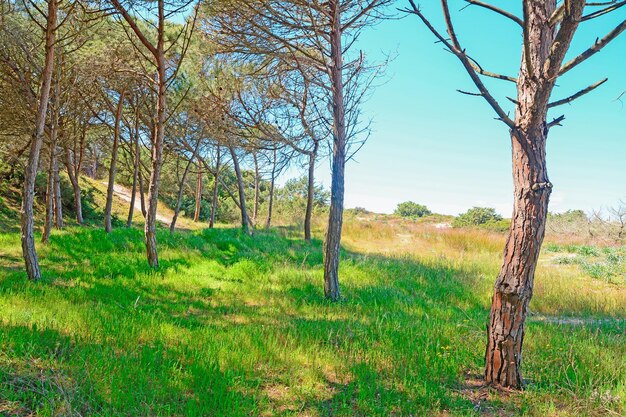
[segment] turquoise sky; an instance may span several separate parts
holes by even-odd
[[[475,91],[472,82],[456,58],[444,50],[414,15],[398,20],[385,21],[363,35],[360,47],[372,61],[380,59],[382,52],[396,54],[395,60],[389,64],[385,83],[377,87],[364,107],[364,116],[373,120],[373,131],[369,141],[347,168],[346,191],[346,207],[360,206],[378,212],[391,212],[400,201],[412,200],[425,205],[437,213],[456,214],[476,205],[495,207],[502,215],[510,216],[512,205],[510,142],[506,126],[494,119],[494,113],[482,98],[460,95],[455,89]],[[571,104],[555,108],[552,116],[566,115],[564,126],[551,129],[548,146],[548,165],[550,180],[555,184],[550,210],[557,212],[573,209],[591,210],[613,205],[626,196],[626,104],[615,100],[626,87],[626,35],[619,39],[563,77],[553,95],[554,99],[563,98],[605,77],[610,79],[603,86]],[[515,76],[520,62],[521,30],[514,23],[474,6],[457,13],[466,3],[459,0],[451,0],[450,4],[461,44],[487,69]],[[609,16],[583,23],[570,50],[570,56],[580,53],[626,17],[626,7]],[[490,79],[488,84],[504,106],[513,111],[504,96],[515,96],[514,84]],[[442,31],[442,19],[438,1],[421,1],[424,11]],[[324,161],[317,176],[325,186],[330,187],[328,163]],[[503,7],[517,2],[497,0],[492,3]],[[409,1],[399,0],[395,6],[404,8]]]

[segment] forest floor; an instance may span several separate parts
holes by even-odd
[[[118,227],[108,235],[98,225],[54,231],[47,246],[38,246],[44,278],[41,283],[28,282],[23,271],[18,232],[0,233],[0,416],[353,416],[621,416],[626,412],[626,261],[623,247],[603,248],[552,239],[546,245],[537,271],[535,290],[526,332],[523,370],[527,385],[523,392],[498,392],[481,386],[485,331],[492,286],[499,267],[504,235],[480,230],[437,229],[434,225],[382,217],[363,219],[347,216],[340,274],[343,300],[332,304],[323,298],[321,234],[311,244],[303,241],[297,228],[279,228],[250,237],[233,228],[184,230],[171,234],[165,228],[158,231],[161,266],[156,272],[146,265],[142,229]]]

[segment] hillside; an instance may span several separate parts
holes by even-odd
[[[95,226],[102,223],[102,214],[106,199],[106,190],[107,186],[105,182],[82,176],[80,180],[83,198],[83,209],[86,223]],[[13,231],[19,230],[19,212],[21,200],[21,191],[16,185],[7,181],[0,185],[0,232]],[[112,208],[113,221],[119,225],[125,224],[128,215],[131,192],[127,187],[117,184],[114,189],[114,196]],[[173,216],[174,211],[161,201],[158,208],[157,220],[164,225],[169,225]],[[200,229],[208,226],[208,224],[201,222],[196,223],[181,215],[177,221],[177,229]],[[143,219],[139,194],[137,192],[133,222],[137,225],[143,224]],[[35,222],[41,225],[43,212],[43,201],[38,198]],[[64,205],[64,209],[69,210],[65,214],[65,221],[72,225],[75,225],[72,212],[73,208],[70,204]],[[68,194],[65,199],[68,203],[73,198],[70,194],[68,180],[62,175],[63,192]]]
[[[117,228],[108,236],[94,219],[92,227],[71,227],[54,232],[49,245],[39,247],[44,275],[43,283],[27,282],[20,257],[18,232],[0,233],[0,414],[15,416],[112,416],[121,415],[180,416],[389,416],[448,416],[471,415],[592,416],[619,415],[626,410],[626,285],[619,275],[593,277],[575,262],[565,263],[563,257],[609,262],[610,256],[624,256],[620,248],[594,250],[556,242],[548,244],[540,263],[527,331],[524,369],[528,385],[522,393],[499,392],[480,387],[486,323],[492,286],[499,264],[504,235],[488,231],[438,228],[436,224],[373,215],[368,217],[347,216],[341,276],[344,300],[336,305],[323,299],[321,240],[306,245],[295,228],[281,228],[248,237],[235,228],[159,231],[161,267],[156,273],[146,266],[141,228]],[[86,181],[93,199],[95,217],[102,201],[101,183]],[[127,207],[121,198],[114,207],[122,219]]]

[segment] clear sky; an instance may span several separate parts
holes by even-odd
[[[389,64],[385,83],[377,87],[364,107],[364,116],[373,120],[373,130],[369,141],[347,168],[346,189],[346,207],[360,206],[376,212],[392,212],[399,202],[410,200],[427,205],[433,212],[456,214],[476,205],[493,207],[508,218],[511,214],[512,194],[510,143],[507,126],[494,119],[493,111],[482,98],[462,95],[455,90],[475,91],[472,82],[456,58],[442,48],[415,15],[398,20],[385,21],[363,35],[360,47],[372,61],[380,58],[383,52],[395,54],[396,58]],[[613,205],[626,196],[626,98],[623,104],[615,99],[626,89],[626,33],[563,77],[553,95],[554,99],[566,97],[607,76],[609,81],[593,92],[568,105],[553,109],[551,117],[566,115],[564,126],[551,129],[548,141],[548,167],[550,179],[555,185],[551,201],[551,211],[559,212],[569,209],[591,210]],[[461,44],[485,69],[516,76],[521,52],[521,30],[515,24],[488,11],[473,6],[457,13],[466,3],[459,0],[451,0],[450,4]],[[626,7],[609,16],[582,23],[568,57],[576,55],[591,45],[597,37],[602,37],[626,17]],[[488,79],[487,83],[503,105],[513,113],[514,107],[504,97],[515,95],[514,84]],[[425,13],[443,31],[441,13],[438,1],[421,1]],[[324,162],[316,174],[325,187],[330,187],[329,164]],[[517,2],[492,0],[493,4],[503,7]],[[395,7],[405,7],[409,1],[398,0]]]

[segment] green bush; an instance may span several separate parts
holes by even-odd
[[[453,227],[459,227],[476,226],[496,224],[503,222],[503,218],[496,212],[494,208],[480,207],[473,207],[466,212],[456,217],[453,223]],[[506,226],[508,228],[508,221]]]
[[[426,206],[410,201],[399,203],[393,214],[403,217],[422,217],[427,216],[433,214]]]
[[[499,220],[491,220],[479,226],[482,228],[498,232],[505,232],[509,230],[510,228],[510,223],[511,225],[510,219],[501,219]]]
[[[569,210],[562,213],[548,213],[548,221],[555,222],[569,223],[570,224],[583,222],[581,223],[585,224],[588,222],[588,218],[586,214],[583,210]]]
[[[347,215],[351,215],[355,216],[371,214],[371,212],[366,209],[362,207],[355,207],[353,208],[345,209],[344,213]]]

